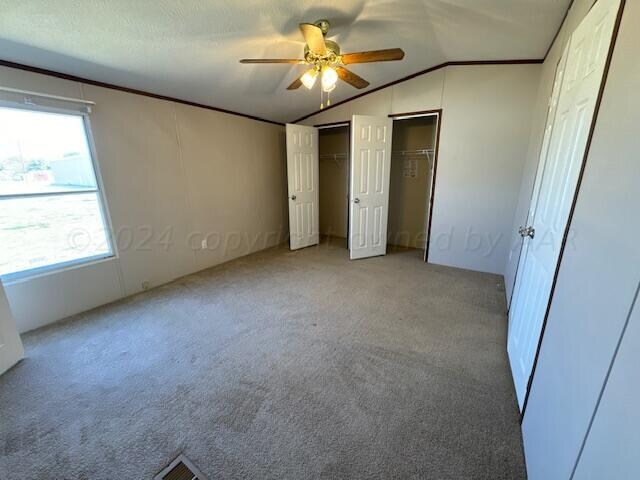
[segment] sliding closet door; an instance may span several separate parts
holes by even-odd
[[[550,133],[548,151],[540,160],[530,211],[531,222],[528,227],[521,229],[525,242],[516,280],[513,300],[509,314],[510,322],[508,349],[518,399],[521,409],[525,401],[529,381],[550,296],[551,289],[583,159],[604,71],[620,0],[599,0],[573,34],[568,47],[564,77],[561,84],[557,107]]]
[[[349,245],[351,259],[356,259],[382,255],[386,255],[387,239],[387,222],[388,216],[392,129],[392,118],[354,115],[352,121],[350,211]]]
[[[318,132],[316,128],[299,125],[286,124],[288,190],[289,206],[290,249],[294,250],[317,244],[319,243],[319,159]]]

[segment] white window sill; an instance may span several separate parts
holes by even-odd
[[[117,257],[114,253],[94,256],[52,265],[4,275],[0,276],[3,285],[8,286],[29,281],[39,278],[62,273],[115,260]]]

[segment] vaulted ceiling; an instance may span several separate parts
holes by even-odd
[[[286,87],[305,70],[302,65],[240,65],[237,60],[248,57],[301,58],[304,45],[297,23],[327,18],[332,23],[327,37],[338,42],[344,52],[400,47],[407,53],[403,61],[356,65],[349,67],[371,83],[370,89],[446,61],[539,59],[543,57],[566,13],[570,0],[246,0],[0,0],[0,59],[231,110],[277,121],[289,121],[318,109],[320,101],[319,88],[287,91]],[[332,94],[332,101],[336,102],[362,92],[341,82]]]

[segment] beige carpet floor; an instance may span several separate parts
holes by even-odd
[[[396,251],[384,257],[349,262],[345,248],[335,242],[293,252],[281,247],[254,254],[25,335],[26,359],[0,378],[0,479],[150,479],[182,451],[211,479],[525,479],[517,406],[505,351],[507,323],[502,277],[422,263],[420,251]]]

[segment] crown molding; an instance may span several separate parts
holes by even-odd
[[[191,106],[228,114],[277,125],[284,126],[284,123],[271,120],[222,108],[181,99],[127,87],[94,80],[46,69],[0,59],[0,66],[12,68],[30,72],[54,77],[76,82],[129,93]]]
[[[445,62],[440,64],[417,72],[393,81],[374,88],[365,92],[358,94],[319,110],[313,112],[297,119],[289,123],[297,123],[317,114],[331,109],[346,103],[386,88],[409,80],[422,75],[450,66],[464,66],[485,65],[540,64],[544,62],[544,59],[518,59],[514,60],[489,60],[467,61],[453,61]]]

